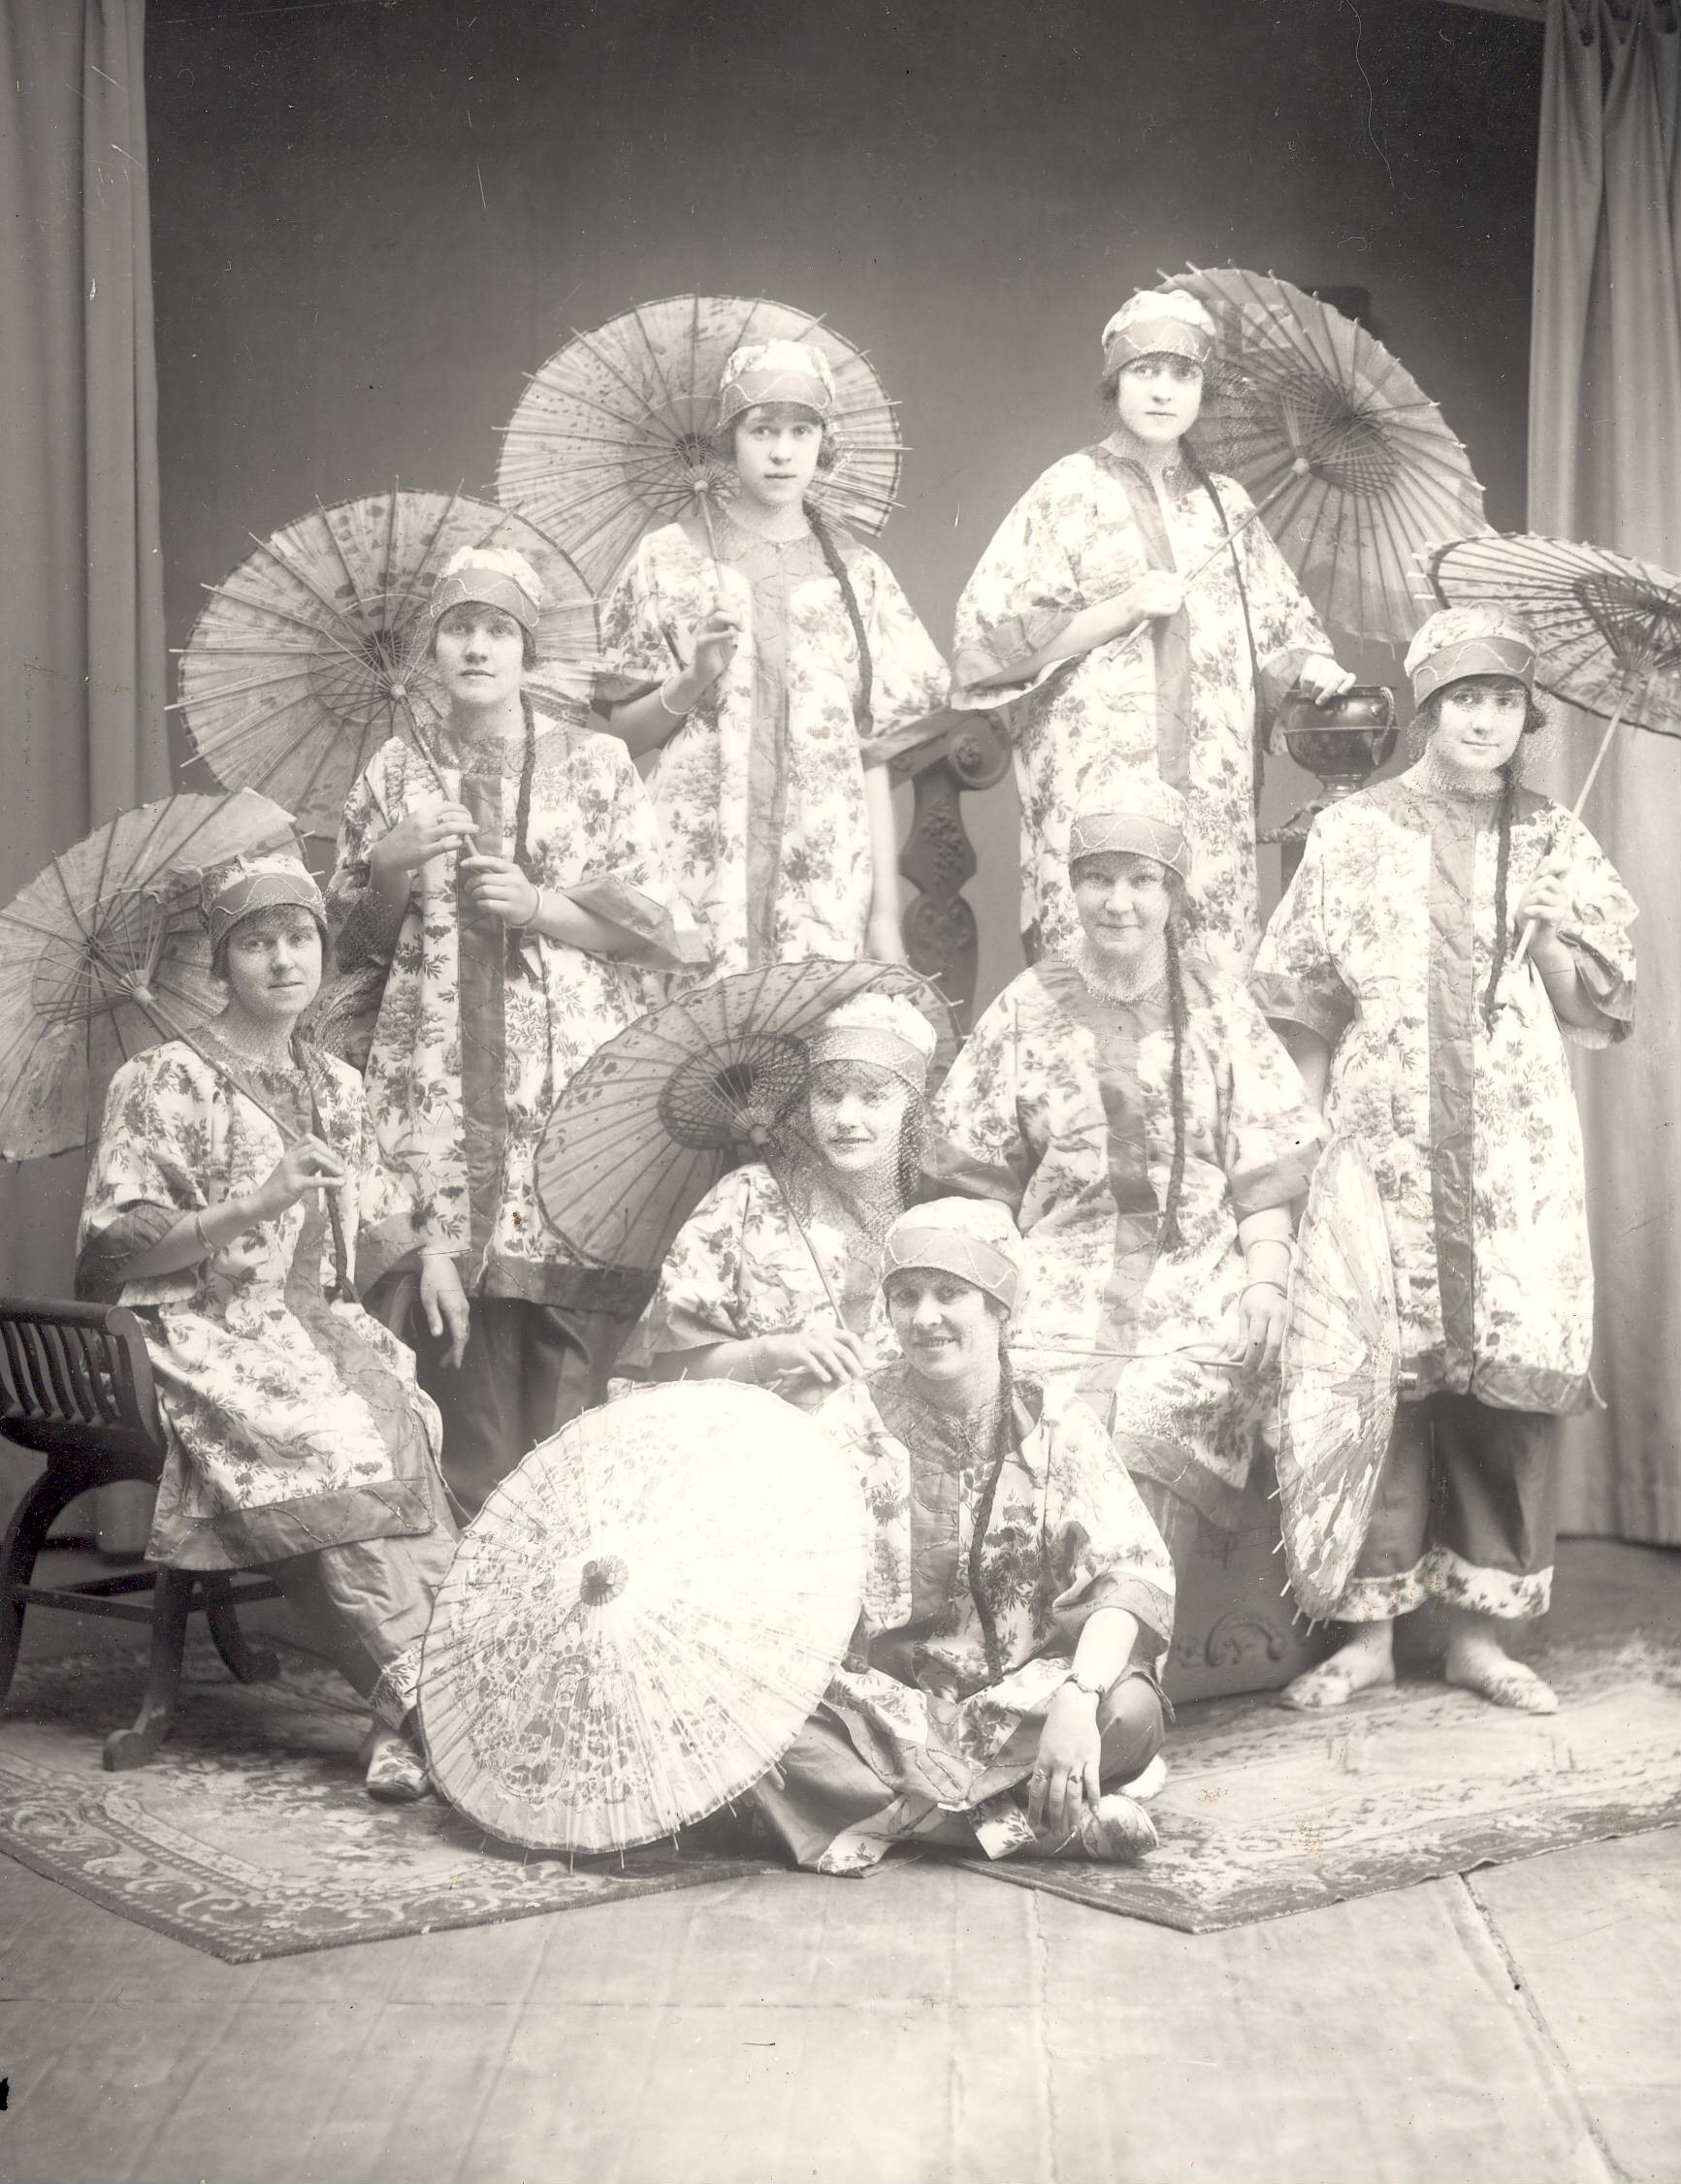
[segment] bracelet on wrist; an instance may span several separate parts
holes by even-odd
[[[1113,1683],[1095,1685],[1084,1681],[1078,1671],[1071,1668],[1063,1680],[1063,1687],[1072,1687],[1100,1705],[1113,1687]]]
[[[694,706],[678,706],[672,703],[667,693],[680,678],[673,674],[658,687],[657,695],[661,707],[668,717],[677,722],[686,722]]]
[[[1284,1283],[1266,1277],[1246,1278],[1243,1286],[1245,1291],[1257,1287],[1264,1287],[1274,1291],[1281,1297],[1287,1297],[1287,1287]]]
[[[516,929],[523,932],[530,932],[538,922],[544,914],[545,890],[541,885],[536,885],[533,910],[525,919],[519,921]]]

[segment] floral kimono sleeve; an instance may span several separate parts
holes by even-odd
[[[136,1056],[117,1070],[109,1088],[100,1139],[90,1166],[78,1237],[76,1294],[86,1301],[114,1302],[123,1295],[126,1268],[156,1244],[182,1216],[205,1210],[209,1204],[203,1184],[211,1158],[211,1119],[187,1070],[163,1047]],[[191,1297],[197,1282],[191,1268],[146,1282],[144,1302],[163,1302]]]
[[[854,581],[860,602],[871,658],[871,727],[861,746],[860,758],[866,767],[882,765],[939,733],[941,712],[946,707],[950,680],[944,660],[889,567],[872,553],[858,556]]]
[[[745,1307],[741,1280],[745,1233],[754,1186],[748,1172],[739,1169],[725,1176],[702,1200],[681,1229],[664,1261],[656,1296],[627,1347],[622,1362],[644,1365],[663,1354],[710,1347],[722,1341],[750,1338],[756,1332]]]
[[[585,729],[587,765],[578,769],[577,810],[587,842],[581,867],[561,891],[579,907],[607,919],[638,944],[619,960],[662,969],[697,959],[706,951],[687,915],[678,929],[679,901],[659,815],[627,751],[614,738]]]
[[[1015,1007],[1008,989],[990,1005],[958,1053],[934,1108],[934,1132],[923,1163],[928,1177],[943,1188],[965,1197],[997,1199],[1018,1214],[1037,1164],[1037,1153],[1023,1134],[1018,1101],[1018,1026]]]
[[[385,754],[382,750],[357,779],[343,807],[338,838],[335,868],[326,891],[327,913],[337,967],[341,974],[371,962],[386,966],[403,917],[373,896],[371,887],[371,852],[393,826],[378,784],[383,779]]]
[[[1049,1446],[1044,1526],[1047,1559],[1054,1593],[1050,1610],[1058,1629],[1074,1642],[1089,1617],[1100,1609],[1119,1609],[1134,1615],[1142,1627],[1135,1657],[1151,1658],[1168,1650],[1174,1630],[1175,1580],[1171,1558],[1124,1465],[1116,1460],[1109,1434],[1090,1408],[1070,1392],[1047,1393],[1044,1428]]]
[[[1574,922],[1561,934],[1574,956],[1579,980],[1600,1013],[1600,1022],[1580,1027],[1558,1019],[1563,1037],[1590,1048],[1621,1043],[1633,1029],[1635,960],[1630,928],[1638,911],[1619,874],[1587,827],[1568,813],[1562,814],[1557,848],[1569,856],[1568,877],[1574,898]]]
[[[1309,658],[1333,654],[1333,647],[1302,586],[1267,529],[1264,516],[1252,521],[1253,503],[1242,487],[1224,478],[1217,489],[1233,532],[1245,524],[1239,547],[1256,658],[1268,705],[1274,705],[1294,684],[1303,663]]]
[[[1326,915],[1326,878],[1321,832],[1315,821],[1294,880],[1273,915],[1261,944],[1250,979],[1251,991],[1269,1021],[1300,1023],[1334,1050],[1355,1013],[1354,998],[1340,974],[1331,951]]]
[[[596,679],[597,701],[620,702],[638,695],[663,681],[680,664],[663,620],[662,599],[654,574],[649,543],[645,538],[616,585],[603,609],[601,628],[601,665]]]
[[[1297,1067],[1245,987],[1222,980],[1211,1001],[1211,1027],[1216,1055],[1222,1058],[1226,1076],[1221,1154],[1233,1208],[1239,1220],[1258,1211],[1288,1205],[1305,1195],[1324,1140],[1323,1121],[1307,1098]]]
[[[1030,675],[1024,663],[1057,638],[1085,603],[1074,556],[1075,542],[1091,522],[1087,499],[1065,460],[1044,474],[1006,516],[962,593],[956,611],[951,704],[957,709],[991,709],[1027,694],[1067,664],[1056,661]]]

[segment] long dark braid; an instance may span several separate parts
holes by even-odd
[[[1509,947],[1507,898],[1511,837],[1517,790],[1517,769],[1514,758],[1502,766],[1503,787],[1499,805],[1495,905],[1495,927],[1492,965],[1483,1004],[1484,1027],[1493,1031],[1498,992]]]
[[[1166,970],[1172,1036],[1171,1085],[1174,1139],[1167,1198],[1158,1235],[1159,1249],[1171,1253],[1181,1249],[1183,1240],[1179,1219],[1185,1162],[1185,1109],[1183,1061],[1187,1015],[1181,959],[1176,919],[1170,916],[1165,932]]]
[[[857,711],[857,726],[866,736],[873,725],[873,664],[861,611],[845,563],[829,527],[815,503],[807,500],[804,511],[828,569],[840,588],[858,652],[860,691]]]
[[[529,828],[534,775],[536,742],[534,709],[530,696],[522,690],[520,694],[524,730],[522,760],[516,799],[513,859],[528,878],[532,878],[529,866]],[[510,928],[507,934],[508,969],[512,972],[520,963],[525,930]]]
[[[1015,1446],[1015,1408],[1013,1372],[1008,1345],[1001,1333],[999,1405],[995,1424],[993,1452],[983,1493],[974,1512],[967,1564],[968,1585],[981,1628],[989,1683],[997,1684],[1004,1674],[1002,1649],[994,1617],[983,1590],[983,1550],[1004,1466]]]

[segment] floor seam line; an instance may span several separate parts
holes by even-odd
[[[1472,1909],[1479,1925],[1502,1963],[1524,2010],[1543,2047],[1559,2072],[1578,2111],[1585,2132],[1601,2158],[1614,2184],[1636,2184],[1631,2173],[1619,2163],[1590,2107],[1565,2051],[1531,1992],[1514,1954],[1488,1909],[1471,1886],[1470,1875],[1462,1873],[1454,1877]]]

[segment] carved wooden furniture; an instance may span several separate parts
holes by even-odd
[[[148,1624],[151,1640],[148,1685],[136,1721],[106,1738],[102,1763],[112,1772],[137,1767],[152,1757],[168,1731],[178,1694],[188,1617],[204,1612],[215,1648],[232,1674],[242,1682],[265,1681],[278,1671],[274,1654],[250,1645],[238,1626],[238,1604],[279,1596],[275,1583],[222,1573],[152,1570],[110,1575],[56,1588],[33,1585],[33,1566],[59,1513],[81,1493],[123,1480],[158,1481],[166,1450],[140,1324],[126,1308],[0,1298],[0,1435],[48,1457],[47,1468],[24,1496],[0,1546],[0,1703],[16,1669],[26,1608],[46,1607]]]
[[[961,890],[979,865],[963,822],[961,794],[992,787],[1009,769],[1009,749],[1002,732],[988,713],[947,712],[941,732],[892,764],[892,779],[911,781],[914,800],[912,821],[898,868],[921,890],[904,913],[903,932],[913,968],[938,981],[965,1036],[970,1028],[978,977],[978,930],[975,915]]]

